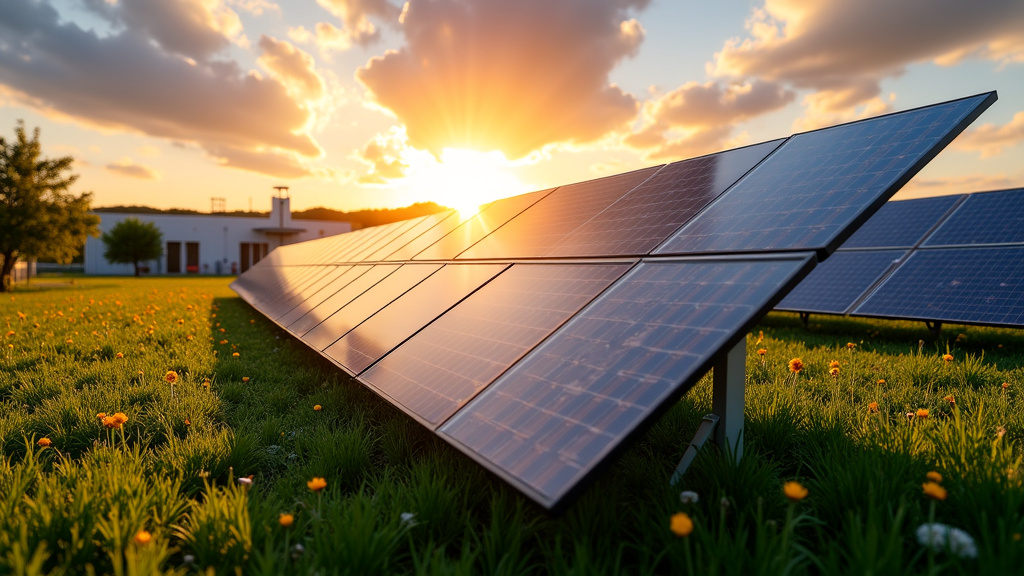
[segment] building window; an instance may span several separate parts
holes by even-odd
[[[190,274],[195,274],[199,273],[199,242],[187,242],[185,246],[186,248],[186,272]]]
[[[240,244],[240,272],[244,272],[251,266],[267,255],[269,251],[268,243],[252,243],[244,242]]]
[[[167,273],[172,274],[181,274],[181,242],[167,242]]]

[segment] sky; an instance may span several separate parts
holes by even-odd
[[[896,195],[898,199],[1024,186],[1024,3],[1019,0],[768,0],[764,2],[637,0],[289,0],[4,0],[0,2],[0,133],[10,139],[20,119],[30,131],[38,127],[46,156],[74,156],[75,192],[93,192],[93,206],[137,205],[210,211],[213,198],[223,198],[226,210],[269,210],[273,186],[288,186],[293,211],[320,206],[341,210],[395,207],[428,200],[463,209],[498,198],[720,151],[830,125],[996,90],[1000,99]]]

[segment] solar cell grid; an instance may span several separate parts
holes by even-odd
[[[487,281],[502,271],[507,265],[463,265],[449,264],[437,271],[360,324],[323,352],[354,374],[359,374],[381,357]]]
[[[366,256],[365,261],[380,261],[385,259],[427,231],[433,228],[446,219],[455,216],[458,212],[454,210],[449,210],[443,212],[426,216],[419,218],[413,226],[407,229],[401,234],[385,245],[380,247],[373,253]]]
[[[775,307],[780,310],[836,314],[845,314],[867,290],[885,275],[908,252],[904,250],[882,250],[848,251],[840,250],[821,263]]]
[[[415,260],[448,260],[452,259],[484,237],[495,231],[522,212],[551,193],[555,189],[548,189],[495,201],[483,208],[480,213],[467,220],[433,243],[415,254]]]
[[[683,224],[779,146],[784,140],[780,139],[768,142],[666,165],[652,177],[566,236],[548,252],[546,256],[619,256],[647,254]]]
[[[841,246],[842,250],[858,248],[909,248],[917,245],[964,196],[960,195],[947,196],[888,202]]]
[[[307,274],[296,277],[295,281],[290,284],[288,288],[282,291],[275,297],[264,301],[262,305],[265,314],[271,318],[276,318],[294,307],[293,300],[301,295],[303,289],[310,284],[314,284],[325,276],[329,276],[334,267],[320,266],[309,266]]]
[[[874,206],[879,206],[996,98],[990,93],[792,136],[773,155],[742,179],[654,252],[660,254],[789,250],[815,250],[829,252],[845,239],[847,229]]]
[[[545,506],[557,502],[666,400],[676,396],[695,383],[693,376],[708,370],[714,355],[758,318],[776,294],[799,279],[813,264],[813,256],[804,254],[790,259],[714,261],[652,261],[639,264],[448,420],[438,431],[459,448],[510,481]]]
[[[294,322],[313,310],[327,299],[356,279],[365,272],[371,269],[370,265],[358,266],[337,266],[338,273],[316,291],[311,293],[302,300],[295,303],[292,309],[276,318],[277,323],[294,333],[298,333],[294,326],[291,326]]]
[[[318,350],[322,351],[417,284],[438,270],[443,265],[427,264],[405,264],[390,273],[374,285],[372,290],[366,290],[337,309],[316,326],[301,336],[302,340],[308,345]],[[347,288],[371,274],[367,273]]]
[[[627,270],[631,264],[515,264],[385,357],[361,376],[363,380],[433,429],[450,416],[460,407]]]
[[[385,246],[415,225],[417,219],[413,219],[382,225],[385,232],[364,245],[364,246],[342,256],[347,262],[365,262],[368,255]]]
[[[655,173],[661,166],[656,166],[627,173],[560,187],[458,256],[458,260],[486,258],[527,258],[544,256],[549,249],[573,230],[604,209]]]
[[[311,282],[305,284],[296,290],[289,296],[275,303],[275,312],[266,312],[271,319],[278,320],[314,295],[326,286],[336,281],[352,268],[350,266],[322,266],[324,273]]]
[[[971,194],[963,204],[925,241],[924,246],[999,244],[1004,243],[1024,243],[1024,189]]]
[[[994,325],[1019,326],[1024,325],[1024,246],[918,250],[853,312],[857,315]]]

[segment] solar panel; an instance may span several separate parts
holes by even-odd
[[[932,228],[936,226],[951,209],[966,196],[953,195],[902,201],[889,201],[842,245],[841,249],[868,248],[910,248],[918,244]]]
[[[566,236],[546,253],[547,256],[619,256],[647,254],[780,145],[783,139],[772,141],[666,165],[652,177]]]
[[[527,258],[544,256],[551,247],[564,238],[574,229],[599,213],[628,192],[654,174],[660,167],[656,166],[627,173],[560,187],[458,256],[459,259],[498,258]]]
[[[354,374],[359,374],[380,358],[503,270],[508,265],[471,266],[448,264],[409,290],[324,350],[324,354]]]
[[[857,315],[1009,326],[1024,326],[1024,246],[918,250],[854,311]]]
[[[1010,243],[1024,243],[1024,188],[1001,191],[972,194],[925,242],[923,246],[970,245]]]
[[[456,446],[546,506],[557,502],[662,404],[692,387],[722,347],[736,342],[772,303],[773,299],[813,267],[813,255],[803,254],[789,258],[730,260],[649,261],[641,263],[448,420],[438,431]]]
[[[415,255],[415,260],[450,260],[487,235],[492,233],[525,210],[551,193],[555,189],[548,189],[496,201],[483,208],[479,214],[467,220],[431,245]]]
[[[244,298],[308,344],[546,508],[561,505],[620,447],[716,365],[713,406],[723,418],[723,439],[740,438],[743,377],[719,377],[740,370],[743,333],[820,261],[825,259],[898,188],[996,98],[993,93],[794,136],[782,144],[774,142],[494,202],[467,222],[441,216],[363,231],[345,240],[292,249],[246,273],[233,284]],[[908,250],[874,247],[841,251],[836,269],[856,275],[847,283],[867,282],[885,291],[924,251],[957,255],[949,249],[917,250],[896,273],[875,272]],[[1010,293],[988,297],[970,281],[989,275],[1021,294],[1016,268],[1024,245],[959,255],[979,267],[957,286],[974,291],[966,300],[1010,298]],[[867,242],[910,242],[911,230],[881,226]],[[328,273],[318,269],[329,264],[346,264]]]
[[[782,250],[814,250],[829,253],[845,240],[848,229],[879,207],[993,101],[994,93],[976,96],[792,136],[773,154],[654,252],[660,254],[715,252],[748,252]]]
[[[322,351],[360,324],[420,282],[441,268],[441,264],[407,264],[402,265],[375,284],[372,290],[366,290],[333,312],[315,327],[303,334],[301,338],[308,345],[318,350]],[[354,284],[369,274],[368,272],[358,279]]]
[[[850,251],[840,250],[819,265],[775,307],[779,310],[835,314],[846,314],[864,293],[894,267],[899,260],[906,254],[907,250],[878,250]]]
[[[630,263],[560,264],[520,264],[514,265],[393,351],[361,375],[362,380],[432,429],[436,427],[627,270]]]

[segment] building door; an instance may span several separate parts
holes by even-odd
[[[241,262],[240,272],[245,272],[250,266],[255,264],[261,259],[267,255],[269,251],[268,243],[252,243],[244,242],[240,244],[240,264]]]
[[[240,268],[239,272],[244,273],[250,266],[250,260],[251,250],[250,243],[244,242],[240,244]]]
[[[186,242],[186,269],[187,273],[199,273],[199,242]]]
[[[172,274],[181,274],[181,242],[167,242],[167,273]]]

